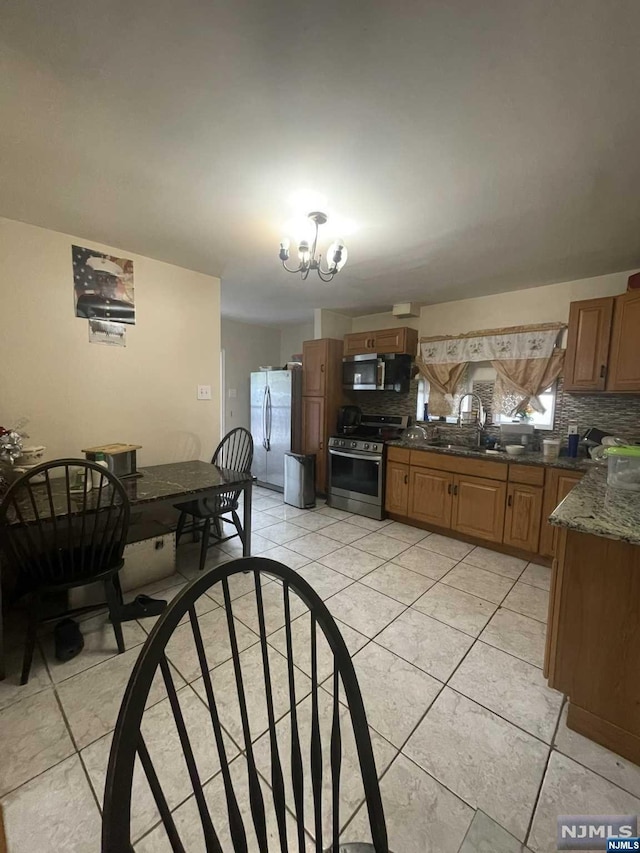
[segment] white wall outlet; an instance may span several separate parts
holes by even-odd
[[[228,391],[228,398],[231,399],[236,399],[237,395],[237,392],[235,388],[229,388]]]
[[[210,385],[197,385],[197,400],[212,400],[212,391]]]

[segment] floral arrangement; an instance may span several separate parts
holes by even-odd
[[[28,438],[28,434],[23,431],[27,423],[27,419],[22,419],[13,427],[6,427],[0,426],[0,461],[8,462],[11,466],[22,453],[24,439]]]

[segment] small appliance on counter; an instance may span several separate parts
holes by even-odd
[[[360,407],[353,405],[347,405],[339,407],[337,421],[337,433],[341,435],[350,435],[356,432],[360,426],[362,418],[362,413]]]
[[[342,433],[331,436],[329,440],[329,480],[327,502],[329,506],[376,519],[382,519],[384,515],[385,452],[384,447],[386,442],[400,438],[410,421],[410,416],[376,415],[362,414],[361,424],[348,436]]]
[[[82,450],[88,460],[95,463],[100,458],[97,454],[103,454],[104,461],[106,461],[109,472],[121,479],[143,476],[137,469],[136,456],[137,449],[142,449],[140,445],[127,444],[121,443],[114,443],[108,445],[92,447]]]

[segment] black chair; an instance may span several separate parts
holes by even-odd
[[[26,597],[28,606],[28,623],[21,683],[27,684],[34,651],[38,624],[62,619],[101,609],[104,605],[81,607],[46,616],[43,609],[44,600],[74,588],[102,581],[119,652],[125,651],[120,615],[122,596],[118,573],[124,564],[123,555],[130,515],[129,499],[121,482],[103,467],[85,460],[68,458],[42,463],[13,482],[0,503],[0,548],[5,560],[3,567],[15,581],[14,600]],[[82,485],[78,491],[72,486],[79,473]],[[92,489],[88,484],[96,473],[99,483]]]
[[[113,738],[106,779],[103,812],[102,853],[132,853],[131,820],[134,767],[144,772],[161,820],[153,831],[162,835],[153,845],[185,853],[186,849],[170,807],[143,733],[143,716],[150,689],[159,668],[162,674],[189,778],[190,790],[179,789],[181,802],[192,795],[187,831],[196,826],[201,830],[207,851],[221,852],[220,825],[228,833],[234,851],[268,851],[266,813],[277,828],[280,851],[305,851],[305,791],[313,796],[307,814],[314,828],[315,850],[389,852],[386,829],[373,751],[364,706],[352,661],[344,641],[326,605],[308,583],[290,568],[265,558],[251,557],[230,562],[198,577],[175,598],[153,628],[133,670],[125,692]],[[184,615],[188,614],[211,723],[211,748],[215,744],[224,791],[215,802],[225,814],[211,817],[193,748],[203,749],[201,728],[195,741],[190,735],[165,651]],[[228,580],[245,571],[254,575],[256,613],[259,626],[259,648],[268,730],[261,736],[263,765],[268,738],[270,765],[267,775],[270,789],[260,783],[249,718],[257,709],[246,702],[246,685]],[[216,584],[221,584],[225,605],[225,616],[242,732],[234,737],[243,754],[241,769],[230,767],[221,718],[233,688],[215,692],[196,607],[198,600]],[[355,746],[348,755],[361,775],[373,845],[339,844],[341,777],[345,734],[353,735]],[[276,587],[282,598],[286,640],[286,660],[277,692],[272,677],[274,653],[267,644],[262,579],[263,574],[281,581]],[[296,694],[297,667],[292,636],[291,607],[297,596],[309,608],[311,679],[303,694]],[[319,631],[326,640],[333,659],[333,697],[319,687],[318,658]],[[330,766],[331,791],[325,790],[325,803],[329,804],[323,822],[323,749]],[[300,699],[311,704],[307,735],[302,734]],[[319,718],[319,700],[330,719],[330,733],[323,738]],[[247,804],[244,819],[237,798],[245,778],[245,758]],[[288,735],[276,722],[283,713],[283,702],[288,712]],[[350,712],[338,702],[341,681]],[[248,848],[247,827],[258,841]],[[324,838],[323,825],[330,825],[329,838]],[[283,759],[291,766],[291,772],[284,773]],[[280,699],[274,708],[274,695]]]
[[[212,499],[192,501],[174,506],[180,513],[176,533],[176,547],[184,531],[188,515],[194,519],[191,529],[195,532],[201,529],[201,545],[199,567],[201,572],[204,568],[210,536],[212,522],[215,528],[215,545],[238,536],[245,545],[244,532],[238,514],[238,505],[239,491],[231,491],[218,495]],[[211,464],[223,469],[246,473],[251,471],[254,449],[252,436],[246,429],[238,427],[226,434],[214,452]],[[221,521],[228,521],[234,525],[236,533],[226,537],[222,534]]]

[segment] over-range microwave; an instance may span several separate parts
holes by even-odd
[[[343,388],[347,390],[360,391],[387,390],[408,393],[410,386],[412,356],[407,354],[362,354],[343,358]]]

